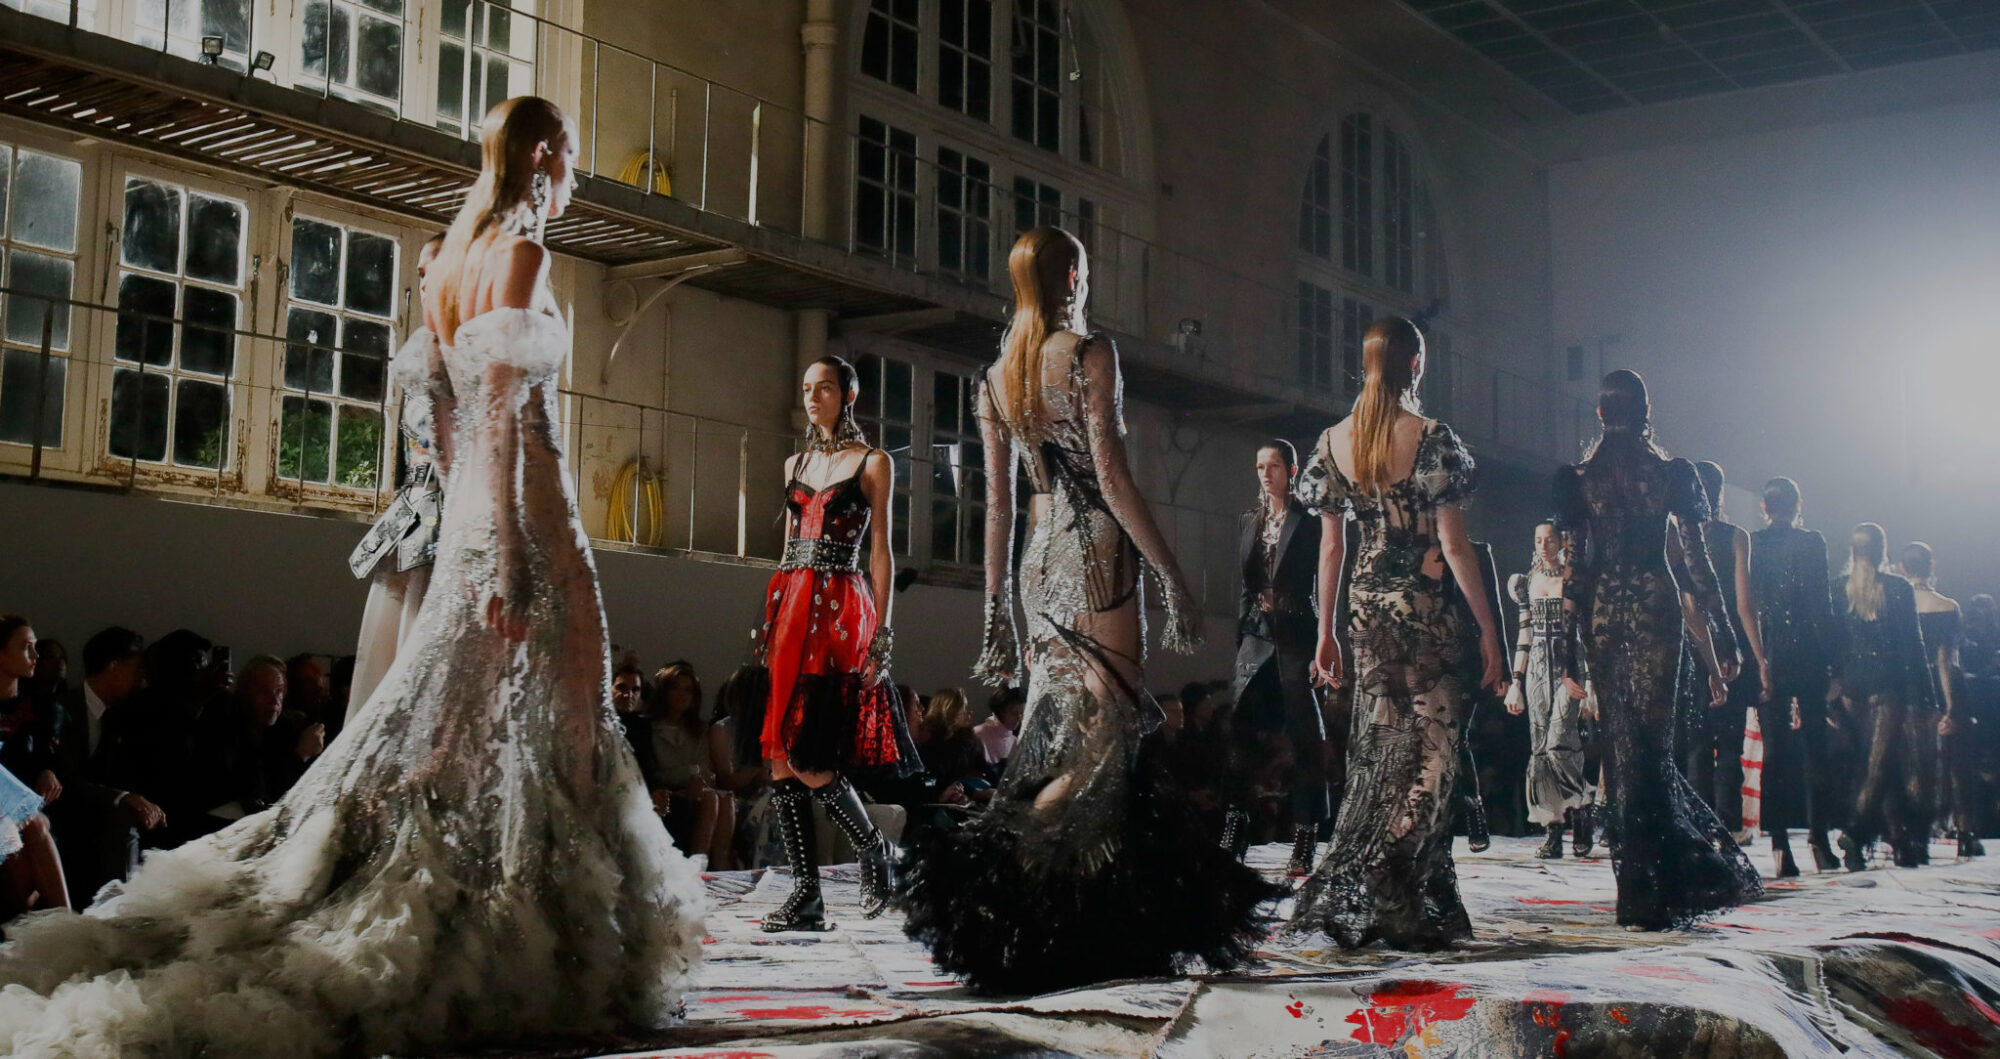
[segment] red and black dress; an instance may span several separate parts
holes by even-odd
[[[760,758],[788,760],[793,769],[818,772],[863,767],[914,764],[915,757],[895,689],[886,677],[872,684],[864,678],[867,654],[879,622],[877,604],[861,573],[860,556],[869,538],[871,506],[861,484],[862,471],[876,451],[869,450],[854,475],[818,491],[809,490],[794,477],[787,484],[788,534],[780,568],[770,581],[763,628],[764,658],[770,673],[771,693],[760,725],[745,724],[743,733],[758,732]]]

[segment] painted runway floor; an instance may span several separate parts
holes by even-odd
[[[785,873],[722,873],[708,878],[715,904],[707,960],[688,999],[686,1024],[612,1050],[557,1049],[543,1055],[735,1059],[890,1055],[1288,1056],[1913,1055],[1959,1059],[2000,1054],[2000,856],[1957,862],[1952,844],[1938,843],[1930,867],[1818,875],[1768,884],[1769,896],[1692,930],[1635,934],[1613,924],[1613,879],[1606,859],[1536,861],[1535,840],[1498,838],[1485,854],[1457,850],[1461,887],[1478,935],[1475,942],[1451,953],[1419,955],[1374,949],[1349,954],[1272,937],[1254,964],[1229,975],[1129,982],[1028,998],[975,997],[938,972],[922,949],[904,938],[895,912],[870,922],[857,917],[852,869],[827,869],[825,891],[836,929],[822,934],[764,934],[757,924],[790,887]],[[1289,848],[1253,849],[1250,863],[1276,878]]]

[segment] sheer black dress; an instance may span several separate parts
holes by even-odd
[[[1900,866],[1928,863],[1928,835],[1934,812],[1936,727],[1938,715],[1912,588],[1901,578],[1884,572],[1877,577],[1884,595],[1874,619],[1858,614],[1847,600],[1845,576],[1831,579],[1829,595],[1836,615],[1834,677],[1840,681],[1849,727],[1855,736],[1847,763],[1849,775],[1860,776],[1842,844],[1867,845],[1884,837],[1890,841]]]
[[[1614,872],[1618,888],[1617,921],[1624,926],[1664,930],[1735,905],[1762,892],[1758,875],[1718,817],[1699,799],[1676,765],[1673,752],[1676,673],[1682,650],[1682,610],[1666,556],[1666,535],[1671,525],[1684,548],[1689,584],[1725,658],[1735,655],[1735,639],[1700,529],[1708,508],[1691,462],[1666,458],[1640,437],[1609,433],[1589,461],[1557,472],[1554,489],[1555,510],[1575,565],[1568,589],[1571,620],[1579,623],[1603,725]]]
[[[1772,834],[1806,825],[1818,841],[1827,829],[1845,822],[1845,813],[1838,806],[1837,768],[1830,754],[1834,745],[1827,722],[1826,699],[1834,618],[1823,586],[1828,575],[1827,546],[1820,532],[1789,525],[1773,525],[1752,534],[1752,590],[1774,690],[1768,700],[1757,705],[1764,754],[1761,795],[1761,826]],[[1800,715],[1800,727],[1790,726],[1794,702]]]

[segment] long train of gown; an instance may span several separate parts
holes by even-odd
[[[1184,795],[1142,736],[1158,722],[1159,708],[1142,689],[1136,648],[1114,646],[1134,631],[1143,644],[1142,568],[1165,563],[1165,541],[1131,534],[1133,497],[1124,493],[1118,371],[1110,342],[1092,337],[1072,352],[1047,357],[1045,440],[1035,447],[1010,438],[982,394],[981,418],[989,473],[996,482],[1012,480],[1011,464],[1019,458],[1036,493],[1048,495],[1048,511],[1030,529],[1020,564],[1020,592],[1028,629],[1028,701],[1019,737],[989,808],[962,827],[930,832],[906,860],[906,933],[929,946],[936,964],[983,990],[1013,993],[1041,992],[1107,979],[1178,974],[1195,958],[1214,970],[1240,963],[1263,936],[1257,906],[1275,892],[1201,830]],[[998,566],[989,570],[988,649],[979,666],[982,676],[1013,669],[1012,619],[1003,573],[1012,538],[1012,496],[989,505],[988,547]]]
[[[672,1013],[699,954],[704,900],[697,875],[675,850],[652,808],[610,705],[606,632],[598,586],[554,428],[555,375],[569,348],[562,324],[541,312],[500,308],[468,322],[441,356],[459,404],[439,562],[415,631],[373,697],[281,803],[211,836],[149,857],[141,870],[84,914],[45,913],[12,925],[0,961],[0,1044],[9,1055],[368,1055],[519,1035],[590,1033],[660,1022]],[[521,570],[533,572],[525,642],[508,643],[484,622],[505,527],[519,530]]]
[[[1668,568],[1666,536],[1670,523],[1678,530],[1691,591],[1719,637],[1731,629],[1700,527],[1709,510],[1690,461],[1661,457],[1649,446],[1623,437],[1607,439],[1586,463],[1558,471],[1553,502],[1574,563],[1569,586],[1600,711],[1607,780],[1607,826],[1618,893],[1616,922],[1649,930],[1678,926],[1753,898],[1763,890],[1756,872],[1719,817],[1702,801],[1678,768],[1675,747],[1677,690],[1684,675],[1680,590]]]

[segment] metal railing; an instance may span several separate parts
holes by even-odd
[[[35,357],[27,440],[0,441],[0,468],[37,482],[58,477],[231,501],[267,499],[297,509],[360,514],[380,512],[395,493],[393,474],[400,410],[382,355],[245,328],[232,328],[0,286],[0,298],[39,302],[39,346],[8,345],[7,352]],[[783,460],[800,447],[795,434],[564,387],[559,389],[566,463],[576,483],[612,482],[611,489],[578,489],[579,515],[598,544],[700,558],[776,562],[782,548]],[[96,422],[89,417],[120,415],[114,400],[92,401],[75,431],[46,419],[58,362],[64,385],[54,411],[68,417],[95,376],[97,393],[107,390],[114,374],[169,375],[228,388],[230,395],[213,467],[176,463],[172,444],[159,460],[112,453],[106,440],[147,411],[136,404],[123,409],[128,422]],[[1156,501],[1152,504],[1206,610],[1232,614],[1236,603],[1236,513]],[[310,474],[307,415],[297,415],[293,437],[285,437],[285,401],[336,401],[372,410],[380,430],[367,460],[367,484],[344,486],[336,480],[335,426],[323,442],[325,478]],[[112,355],[119,326],[226,335],[235,343],[233,374],[219,377]],[[904,529],[911,546],[896,557],[955,582],[976,583],[973,567],[933,559],[928,546],[928,483],[942,466],[967,484],[983,481],[983,468],[937,459],[930,443],[894,453],[920,523]],[[384,384],[371,402],[281,383],[287,350],[376,360]],[[66,314],[71,349],[58,352],[54,339],[60,314]],[[161,430],[171,437],[177,429],[171,404]],[[24,402],[0,388],[0,404],[19,408]]]

